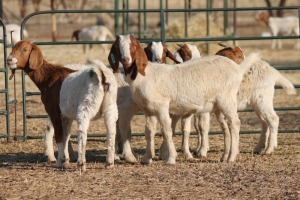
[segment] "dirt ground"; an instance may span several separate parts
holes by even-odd
[[[300,199],[300,111],[276,111],[280,118],[280,132],[278,136],[278,147],[272,155],[255,155],[252,151],[258,140],[259,134],[240,134],[240,153],[235,163],[219,163],[223,150],[223,136],[219,134],[210,134],[210,148],[207,158],[195,158],[189,161],[185,160],[181,152],[181,136],[174,136],[174,141],[178,154],[176,165],[168,166],[156,156],[152,165],[128,164],[123,161],[117,161],[112,169],[105,168],[106,149],[105,144],[105,137],[89,137],[87,148],[87,172],[80,176],[74,161],[68,170],[57,169],[54,163],[48,163],[43,155],[43,143],[41,139],[35,140],[19,141],[0,139],[0,199],[197,199],[201,198],[206,199]],[[299,51],[293,50],[294,40],[283,40],[283,50],[270,50],[271,40],[265,41],[239,41],[238,45],[242,47],[246,54],[260,50],[263,59],[277,67],[286,66],[300,66],[300,60]],[[108,64],[107,57],[110,46],[106,45],[105,50],[98,45],[94,45],[93,49],[84,55],[82,51],[82,45],[56,46],[46,45],[41,47],[45,57],[49,62],[65,64],[70,63],[83,63],[88,58],[99,58]],[[21,83],[20,71],[15,75],[17,107],[10,105],[11,117],[11,137],[23,135]],[[241,131],[261,131],[260,122],[254,112],[240,112],[241,126]],[[288,96],[281,90],[276,90],[274,101],[274,107],[300,107],[300,95],[294,96]],[[45,119],[28,119],[27,132],[28,136],[34,136],[42,137],[45,126]],[[34,96],[27,99],[27,114],[46,114],[38,96]],[[139,161],[145,152],[145,137],[141,137],[132,137],[132,147]],[[244,27],[240,20],[239,35],[244,36],[250,32],[254,34],[261,32],[262,26],[251,23]],[[132,133],[144,133],[144,116],[136,115],[132,122]],[[88,134],[105,134],[106,130],[101,119],[91,123]],[[295,84],[300,84],[300,75],[299,71],[282,71],[280,72]],[[211,132],[221,131],[213,115],[211,125]],[[32,82],[26,78],[26,87],[28,91],[38,91]],[[197,140],[196,136],[192,135],[190,141],[191,150],[195,149]],[[14,99],[13,81],[9,81],[10,99]],[[0,127],[1,134],[5,129],[5,118],[0,116]],[[156,136],[155,148],[157,152],[162,140],[160,136]],[[3,96],[0,96],[0,108],[4,106]],[[73,146],[76,152],[76,138],[72,138]],[[1,76],[0,87],[4,86],[4,80]],[[73,129],[74,137],[76,128],[74,124]],[[287,130],[295,130],[289,134]],[[180,132],[179,124],[176,131]],[[0,63],[4,62],[1,57]],[[64,40],[69,40],[65,36]]]

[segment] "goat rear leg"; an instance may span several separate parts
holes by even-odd
[[[144,164],[150,164],[152,163],[152,159],[155,155],[154,138],[154,137],[156,133],[157,118],[154,116],[147,116],[146,118],[145,135],[147,143],[146,149],[146,153],[145,154],[141,160],[141,163]]]
[[[265,148],[266,148],[269,135],[269,130],[268,125],[266,121],[262,119],[261,121],[262,123],[262,131],[259,138],[258,142],[253,151],[255,154],[259,154],[262,153]]]
[[[103,112],[104,114],[104,119],[107,132],[106,136],[107,140],[107,152],[106,163],[106,167],[110,167],[114,166],[115,145],[116,133],[117,121],[118,117],[118,113],[117,106],[111,105],[105,107]]]
[[[271,154],[277,146],[278,129],[279,123],[279,118],[274,111],[273,115],[269,116],[268,116],[267,120],[269,125],[269,132],[270,130],[269,140],[265,153],[267,154]]]
[[[79,170],[81,175],[81,172],[85,172],[86,170],[86,156],[85,158],[86,152],[87,134],[87,130],[89,126],[90,121],[86,118],[82,118],[84,119],[79,119],[77,120],[78,128],[77,138],[78,146],[78,154],[77,167]]]
[[[221,126],[222,132],[223,130],[224,138],[224,152],[222,156],[220,161],[222,162],[226,162],[228,159],[230,151],[230,145],[231,141],[229,128],[225,119],[224,115],[219,112],[220,111],[215,111],[215,114],[217,119]]]

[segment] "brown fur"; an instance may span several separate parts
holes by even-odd
[[[131,70],[132,67],[137,69],[138,72],[144,76],[145,74],[145,69],[148,63],[147,55],[146,54],[140,43],[135,39],[133,35],[130,35],[131,43],[130,49],[130,53],[132,58],[132,63],[128,63],[128,61],[122,59],[121,57],[121,53],[119,47],[119,40],[120,40],[119,36],[117,36],[115,41],[112,46],[108,57],[109,62],[114,72],[118,72],[118,66],[120,61],[125,69],[125,73],[127,73],[126,70]]]
[[[72,42],[74,37],[75,38],[77,42],[78,40],[79,42],[79,33],[82,31],[80,30],[75,30],[72,35],[71,40]]]
[[[215,55],[220,55],[228,58],[232,60],[238,64],[240,64],[244,59],[244,55],[242,49],[236,46],[232,47],[223,45],[224,44],[219,44],[219,45],[224,47],[224,48],[218,51]]]
[[[25,71],[41,92],[41,99],[44,105],[46,111],[49,116],[54,127],[55,133],[55,138],[57,143],[61,142],[63,138],[63,134],[62,123],[60,114],[61,112],[59,106],[59,98],[60,90],[62,83],[67,76],[71,73],[76,71],[66,68],[65,68],[60,65],[56,65],[49,63],[44,59],[41,51],[38,46],[28,41],[20,41],[14,46],[10,55],[18,59],[17,68]]]
[[[191,60],[192,56],[191,50],[190,50],[186,44],[180,45],[181,44],[176,44],[181,48],[177,50],[179,51],[178,52],[180,56],[183,60],[183,62],[190,60]]]
[[[269,17],[270,17],[267,13],[263,12],[258,12],[255,18],[256,18],[256,20],[264,22],[268,27],[269,25]]]

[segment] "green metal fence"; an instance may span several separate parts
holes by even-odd
[[[209,25],[207,25],[207,37],[197,38],[166,38],[165,33],[165,28],[164,23],[161,23],[161,27],[160,38],[146,38],[144,34],[140,34],[147,32],[147,14],[152,13],[159,13],[161,22],[165,22],[165,19],[169,12],[180,12],[184,13],[191,12],[203,12],[207,13],[210,12],[221,11],[225,13],[231,11],[250,11],[283,9],[288,10],[297,10],[300,19],[300,7],[277,7],[267,8],[263,7],[247,8],[221,8],[213,9],[209,8],[199,9],[163,9],[161,4],[161,9],[146,9],[146,1],[143,2],[144,9],[127,9],[126,4],[123,8],[124,10],[119,10],[119,6],[116,4],[114,10],[67,10],[45,11],[35,12],[25,17],[21,25],[21,29],[23,30],[28,20],[37,15],[64,13],[111,13],[115,13],[115,30],[117,34],[125,34],[128,30],[128,26],[123,24],[122,27],[123,31],[119,31],[119,27],[118,16],[122,15],[123,19],[128,19],[128,13],[134,13],[143,14],[145,20],[139,20],[139,25],[138,38],[141,42],[146,43],[155,40],[155,41],[159,40],[165,42],[203,42],[226,41],[249,40],[259,40],[282,39],[299,39],[300,36],[288,36],[266,37],[236,37],[234,33],[232,36],[216,37],[209,37]],[[42,138],[40,137],[32,136],[27,134],[27,120],[37,118],[46,118],[46,115],[32,115],[26,112],[26,98],[30,96],[40,95],[39,92],[26,91],[25,82],[26,76],[23,72],[22,77],[22,86],[23,118],[23,136],[21,137],[23,140],[37,138]],[[38,45],[63,45],[86,44],[110,44],[114,41],[81,41],[75,42],[69,41],[71,42],[37,42]],[[286,67],[278,68],[280,70],[299,70],[300,66],[296,66],[291,68]],[[275,110],[299,110],[299,107],[289,107],[287,108],[275,108]],[[300,132],[299,128],[296,130],[279,130],[279,133],[284,132],[291,132],[289,133]],[[240,133],[258,133],[258,131],[251,131],[243,132]],[[88,135],[94,137],[101,136],[105,136],[105,134],[98,135]],[[300,85],[295,85],[296,88],[300,88]],[[216,134],[221,132],[214,132],[211,134]],[[251,110],[246,110],[246,112],[253,111]],[[140,135],[142,134],[136,133],[135,135]],[[141,8],[140,2],[138,7]],[[143,31],[140,30],[143,26]],[[188,22],[186,21],[186,28]],[[21,39],[23,36],[21,32]],[[187,35],[187,29],[185,31]]]
[[[0,88],[0,94],[4,94],[4,101],[1,99],[0,101],[5,103],[4,104],[4,107],[2,103],[1,104],[0,111],[0,115],[3,116],[4,116],[6,123],[6,127],[1,127],[0,138],[7,138],[8,141],[10,138],[10,120],[9,103],[10,103],[9,99],[8,80],[8,69],[6,65],[6,62],[4,62],[0,69],[1,77],[5,76],[4,77],[4,88]],[[6,50],[6,36],[7,38],[6,32],[6,28],[4,23],[0,17],[0,22],[3,33],[3,37],[0,41],[2,47],[0,48],[3,48],[3,60],[6,60],[7,55]]]

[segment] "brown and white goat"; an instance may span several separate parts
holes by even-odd
[[[87,136],[87,130],[89,126],[90,120],[99,118],[103,115],[107,130],[107,165],[114,165],[114,153],[116,129],[116,123],[118,115],[116,102],[117,94],[117,84],[112,72],[100,61],[93,61],[93,65],[80,65],[83,69],[78,71],[59,65],[55,65],[47,62],[44,58],[41,51],[36,44],[26,41],[19,41],[13,48],[7,59],[7,64],[11,70],[20,69],[25,71],[41,92],[41,98],[46,111],[49,116],[54,128],[55,139],[58,144],[58,152],[57,167],[67,167],[69,163],[68,143],[70,136],[71,125],[73,120],[77,120],[78,130],[78,158],[77,165],[80,171],[86,171],[86,161],[85,156]],[[75,64],[78,70],[78,64]]]
[[[176,150],[172,138],[172,132],[170,114],[175,115],[186,116],[197,113],[213,111],[217,114],[223,113],[226,117],[228,121],[230,130],[230,134],[225,136],[225,150],[221,160],[226,161],[234,161],[238,153],[239,131],[239,126],[240,122],[237,115],[236,96],[238,88],[244,74],[249,68],[251,64],[259,58],[258,54],[253,54],[246,59],[240,66],[229,59],[219,56],[213,56],[202,59],[196,59],[192,61],[176,65],[172,65],[160,64],[148,62],[147,57],[140,43],[135,39],[133,35],[119,35],[112,46],[108,58],[113,70],[117,70],[121,61],[125,72],[125,79],[130,85],[132,93],[132,99],[143,111],[146,117],[145,133],[147,141],[146,153],[142,160],[143,163],[151,163],[154,152],[153,135],[150,134],[158,119],[162,127],[162,132],[167,145],[168,156],[167,161],[168,164],[175,164],[176,160]],[[211,76],[207,76],[208,72]]]
[[[150,42],[144,49],[145,52],[149,61],[154,62],[162,63],[166,63],[166,58],[168,57],[176,63],[180,63],[168,49],[165,43],[163,42],[156,42],[152,41],[154,42]]]
[[[269,28],[272,35],[273,36],[285,36],[294,35],[299,36],[300,31],[299,30],[299,21],[298,17],[294,16],[277,17],[273,17],[269,16],[266,12],[260,11],[255,15],[256,20],[264,22]],[[282,47],[282,44],[280,39],[273,39],[271,48],[274,49],[276,48],[276,44],[279,49],[283,48]],[[294,49],[300,50],[300,39],[297,39],[297,41],[294,46]]]

